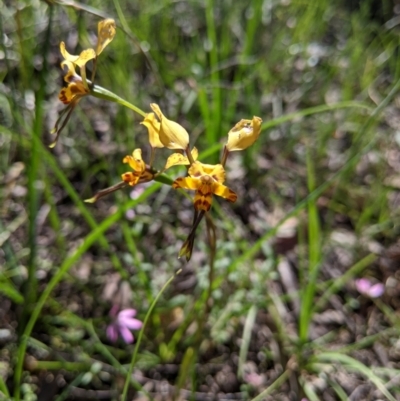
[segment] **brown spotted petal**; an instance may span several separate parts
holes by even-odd
[[[131,168],[132,168],[133,172],[126,172],[121,175],[123,181],[128,184],[132,186],[136,185],[139,181],[142,175],[146,168],[145,164],[142,158],[142,153],[141,149],[134,149],[132,156],[129,155],[124,157],[123,163],[128,163]]]
[[[166,170],[173,166],[180,165],[189,165],[190,163],[189,158],[180,153],[174,153],[168,157],[164,170]],[[194,147],[191,152],[193,159],[196,160],[198,156],[198,151],[196,147]]]

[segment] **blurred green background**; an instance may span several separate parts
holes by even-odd
[[[400,107],[399,86],[400,3],[394,0],[313,1],[289,0],[89,1],[82,3],[67,0],[29,1],[0,1],[0,189],[0,399],[49,400],[89,399],[172,400],[400,400],[400,278],[399,271]],[[127,168],[121,161],[137,147],[142,147],[145,160],[149,155],[147,132],[140,116],[118,104],[88,96],[80,101],[54,149],[47,148],[54,139],[50,132],[64,107],[57,95],[64,84],[59,45],[63,40],[72,55],[96,44],[97,24],[103,17],[117,20],[117,36],[99,57],[95,82],[149,113],[149,103],[158,103],[166,116],[186,127],[203,163],[217,163],[228,132],[240,119],[260,116],[264,122],[259,140],[248,150],[229,155],[226,184],[239,195],[234,206],[220,198],[214,199],[211,214],[217,238],[215,258],[210,250],[205,221],[199,228],[192,259],[188,264],[176,257],[190,230],[193,214],[192,201],[167,185],[152,183],[116,192],[90,206],[82,202],[97,191],[117,183]],[[138,310],[137,318],[147,323],[132,345],[112,341],[105,335],[112,305]],[[386,286],[381,298],[357,288],[356,277]],[[170,152],[158,151],[156,165],[161,169]],[[171,178],[186,175],[183,167],[167,171]]]

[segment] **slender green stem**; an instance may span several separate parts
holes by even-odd
[[[291,370],[287,369],[270,385],[262,392],[257,396],[250,401],[260,401],[264,400],[266,396],[271,394],[274,391],[278,389],[288,380],[290,376]]]
[[[139,333],[137,341],[132,358],[128,371],[121,398],[121,401],[125,401],[126,400],[129,384],[129,378],[131,377],[136,360],[138,352],[143,336],[144,330],[146,326],[152,312],[156,304],[163,293],[170,284],[174,279],[176,275],[180,273],[180,270],[175,274],[166,282],[157,295],[151,305],[145,317],[142,328]]]
[[[146,113],[136,106],[134,105],[110,91],[97,85],[92,85],[90,94],[98,98],[114,102],[124,106],[134,111],[143,117],[146,117],[147,113]]]
[[[32,313],[23,333],[17,353],[17,363],[14,372],[14,395],[15,401],[20,401],[20,388],[24,359],[28,340],[31,333],[43,307],[46,301],[55,287],[69,270],[82,256],[99,238],[106,230],[123,217],[127,210],[135,206],[152,193],[156,191],[161,185],[155,184],[145,190],[141,196],[136,199],[129,201],[114,214],[110,216],[106,219],[87,236],[83,242],[70,257],[65,260],[50,281],[41,295]]]

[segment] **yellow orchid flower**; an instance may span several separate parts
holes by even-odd
[[[189,177],[182,177],[175,180],[172,186],[174,188],[182,188],[196,191],[194,199],[194,206],[197,211],[209,211],[211,207],[213,193],[224,198],[231,202],[235,202],[237,198],[237,194],[227,187],[222,185],[225,180],[225,170],[221,164],[213,165],[203,164],[198,161],[195,161],[188,170]]]
[[[61,89],[59,96],[59,100],[68,105],[61,113],[51,133],[56,135],[56,139],[50,146],[51,148],[55,146],[62,130],[64,129],[73,111],[80,99],[90,93],[88,82],[86,78],[86,65],[90,60],[94,60],[94,64],[92,74],[92,81],[93,83],[96,67],[96,63],[97,57],[112,40],[115,35],[115,21],[111,19],[107,19],[99,22],[98,27],[98,39],[96,51],[90,48],[82,51],[79,55],[71,55],[66,49],[64,41],[60,43],[60,51],[64,59],[61,65],[62,68],[67,67],[67,72],[63,79],[68,83],[67,87]],[[80,70],[80,76],[75,72],[75,66],[78,66]]]
[[[61,64],[61,68],[67,67],[67,72],[63,80],[68,83],[67,87],[62,88],[58,96],[60,101],[67,105],[67,106],[61,113],[51,133],[56,135],[54,142],[50,144],[50,148],[53,148],[57,142],[61,132],[66,125],[74,109],[82,97],[83,97],[89,94],[89,89],[85,86],[81,77],[76,73],[73,62],[64,60]]]
[[[91,198],[84,201],[88,203],[93,203],[102,197],[111,193],[128,185],[133,186],[137,185],[139,183],[144,183],[153,180],[157,173],[156,171],[146,165],[142,158],[142,151],[139,147],[133,151],[132,155],[128,155],[123,158],[123,163],[127,163],[133,171],[121,174],[122,182],[108,188],[102,190],[95,194],[96,195]]]
[[[257,139],[260,133],[262,120],[261,118],[254,116],[252,120],[247,120],[243,119],[239,122],[229,131],[228,136],[228,141],[226,145],[226,148],[229,152],[243,150],[252,145]]]
[[[98,38],[96,50],[96,55],[98,56],[104,49],[113,39],[116,33],[116,25],[114,20],[110,18],[103,20],[98,23]]]
[[[159,138],[162,144],[169,149],[180,150],[186,150],[189,145],[189,135],[187,131],[179,124],[173,121],[166,118],[162,112],[157,104],[153,103],[150,105],[152,109],[159,119],[160,123]]]

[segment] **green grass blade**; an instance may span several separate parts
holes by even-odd
[[[161,184],[155,183],[152,186],[148,187],[140,197],[128,202],[115,213],[103,221],[99,226],[94,229],[86,237],[83,242],[72,255],[65,260],[50,281],[43,292],[34,308],[24,331],[17,353],[17,362],[14,373],[14,382],[15,386],[14,395],[15,400],[19,401],[20,397],[20,387],[24,358],[28,339],[31,333],[43,307],[46,301],[55,287],[63,278],[70,269],[96,241],[98,241],[101,235],[109,228],[124,216],[124,213],[130,208],[134,207],[145,199],[159,188]]]
[[[377,376],[374,373],[371,369],[362,363],[355,359],[347,355],[335,352],[324,352],[316,356],[317,359],[322,362],[339,363],[344,367],[348,369],[358,373],[364,376],[373,383],[384,396],[391,401],[397,401],[392,395],[386,388],[382,380]]]

